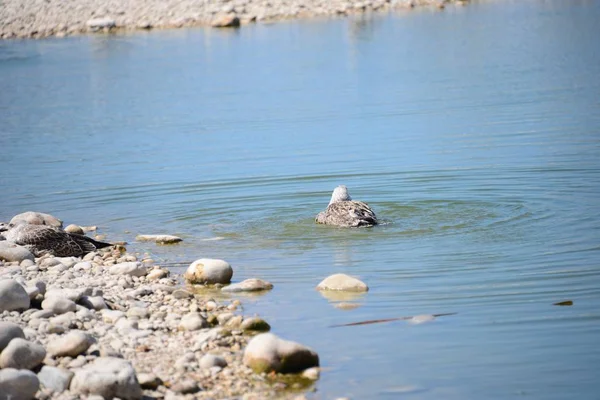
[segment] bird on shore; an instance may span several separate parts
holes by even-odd
[[[29,224],[24,221],[18,221],[10,224],[0,223],[0,233],[6,240],[22,246],[27,247],[37,258],[48,253],[57,257],[67,257],[71,256],[80,257],[88,253],[101,248],[112,246],[112,244],[98,241],[83,235],[66,232],[59,228],[46,225],[35,225]]]
[[[345,185],[340,185],[334,189],[329,204],[325,211],[318,213],[315,219],[316,223],[323,224],[334,225],[342,227],[356,227],[377,225],[379,222],[374,212],[367,203],[359,201],[352,200]]]

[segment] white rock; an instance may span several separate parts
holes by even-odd
[[[215,355],[210,354],[206,354],[200,359],[199,364],[200,368],[207,369],[208,369],[212,367],[219,367],[223,368],[227,366],[228,364],[226,360],[223,357]]]
[[[68,390],[71,381],[74,373],[68,370],[61,368],[45,365],[41,369],[37,376],[38,376],[40,382],[43,387],[50,389],[57,393],[60,393]]]
[[[114,323],[120,319],[125,317],[125,313],[124,312],[117,310],[113,310],[105,309],[100,311],[102,315],[104,323],[105,322],[110,323]]]
[[[76,312],[76,305],[73,301],[66,298],[62,298],[54,296],[50,297],[47,297],[41,304],[42,309],[46,310],[50,310],[54,312],[54,313],[58,315],[63,314],[69,312]]]
[[[57,218],[49,214],[44,214],[46,213],[28,211],[17,215],[12,218],[10,223],[15,223],[18,221],[24,221],[29,224],[36,225],[47,225],[62,228],[63,222]]]
[[[39,388],[39,379],[34,373],[28,370],[19,370],[11,368],[0,369],[0,392],[2,395],[2,400],[6,399],[17,400],[26,400],[33,399]]]
[[[45,298],[46,299],[53,297],[60,298],[64,298],[72,301],[73,302],[78,302],[82,296],[84,296],[86,289],[60,288],[51,288],[46,291]]]
[[[74,394],[91,395],[99,395],[109,399],[116,397],[126,400],[131,399],[141,399],[142,395],[142,391],[135,374],[135,371],[130,362],[119,358],[107,357],[99,357],[89,364],[77,371],[71,382],[70,389]]]
[[[141,262],[125,262],[114,265],[110,267],[109,272],[114,275],[127,275],[139,277],[144,276],[148,273],[147,268],[143,266]]]
[[[40,345],[36,343],[33,343],[21,338],[13,338],[0,355],[0,368],[32,369],[41,364],[46,355],[45,349]]]
[[[73,330],[63,336],[49,342],[47,346],[47,350],[50,355],[57,357],[62,357],[66,356],[75,357],[83,353],[94,343],[94,339],[87,333],[77,330]]]
[[[65,231],[69,233],[73,233],[77,234],[82,235],[84,234],[84,230],[80,226],[73,224],[71,224],[64,228],[64,232]]]
[[[169,271],[165,269],[153,269],[148,273],[147,278],[149,280],[158,280],[166,277],[169,275]]]
[[[114,19],[105,17],[103,18],[97,18],[91,19],[86,22],[87,27],[91,30],[94,31],[102,29],[110,29],[116,27],[116,23]]]
[[[335,274],[328,277],[321,281],[317,287],[317,290],[349,291],[352,292],[364,292],[368,291],[368,286],[361,281],[345,274]]]
[[[272,333],[262,333],[251,339],[244,352],[243,362],[257,373],[268,372],[273,371],[283,373],[290,373],[299,372],[311,367],[315,367],[319,366],[319,359],[318,354],[309,348],[298,343],[281,339]]]
[[[24,332],[20,326],[14,323],[5,321],[0,321],[0,354],[3,349],[7,346],[12,339],[17,338],[25,338]]]
[[[136,238],[137,241],[152,241],[157,243],[166,244],[170,244],[180,242],[184,239],[177,236],[172,235],[158,234],[153,234],[151,235],[137,235]]]
[[[269,282],[254,278],[250,278],[238,283],[232,284],[228,286],[222,288],[221,291],[226,292],[248,292],[270,290],[273,288],[273,285]]]
[[[0,312],[5,311],[24,310],[30,307],[30,299],[25,289],[16,281],[12,279],[0,280]]]
[[[229,263],[223,260],[215,259],[198,259],[191,264],[184,275],[185,279],[190,283],[209,284],[214,284],[218,283],[222,284],[226,284],[230,282],[233,275],[233,270]]]
[[[25,247],[17,245],[11,242],[5,241],[0,241],[0,260],[11,262],[22,262],[26,260],[34,261],[34,255]]]
[[[179,329],[182,330],[193,331],[209,327],[208,322],[199,313],[195,312],[194,313],[190,313],[183,316],[179,325]]]

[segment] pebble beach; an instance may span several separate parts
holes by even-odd
[[[51,254],[34,255],[27,246],[20,246],[0,237],[0,372],[0,399],[111,399],[170,399],[188,398],[199,399],[232,398],[249,399],[282,398],[302,399],[319,377],[319,360],[316,352],[302,344],[280,338],[271,333],[268,322],[255,315],[245,315],[243,304],[235,293],[270,290],[274,285],[260,279],[252,279],[230,284],[234,268],[224,260],[200,259],[193,262],[183,276],[175,275],[145,255],[128,252],[122,243],[77,257],[57,257]],[[48,218],[47,214],[30,213]]]
[[[25,2],[18,0],[2,0],[0,10],[0,35],[1,39],[60,37],[84,34],[91,32],[107,32],[158,29],[202,26],[223,27],[237,27],[252,23],[269,22],[289,19],[323,17],[337,17],[374,12],[392,12],[396,10],[409,10],[416,7],[432,7],[442,10],[447,3],[466,4],[466,0],[335,0],[331,1],[313,0],[220,0],[216,1],[198,0],[168,1],[151,0],[147,1],[83,0],[33,0]]]

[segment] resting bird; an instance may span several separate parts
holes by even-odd
[[[37,257],[47,254],[51,254],[58,257],[67,257],[71,256],[80,257],[97,249],[112,246],[112,244],[97,241],[84,235],[75,234],[66,232],[59,228],[46,225],[32,225],[22,221],[15,222],[17,223],[0,224],[0,231],[6,240],[26,247]]]
[[[377,225],[378,221],[376,216],[372,209],[364,202],[352,200],[345,185],[339,185],[333,192],[328,206],[325,211],[319,212],[314,221],[320,224],[336,225],[342,227],[351,227],[370,226]]]

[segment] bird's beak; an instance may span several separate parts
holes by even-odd
[[[4,223],[0,223],[0,232],[3,232],[8,230],[8,224]]]

